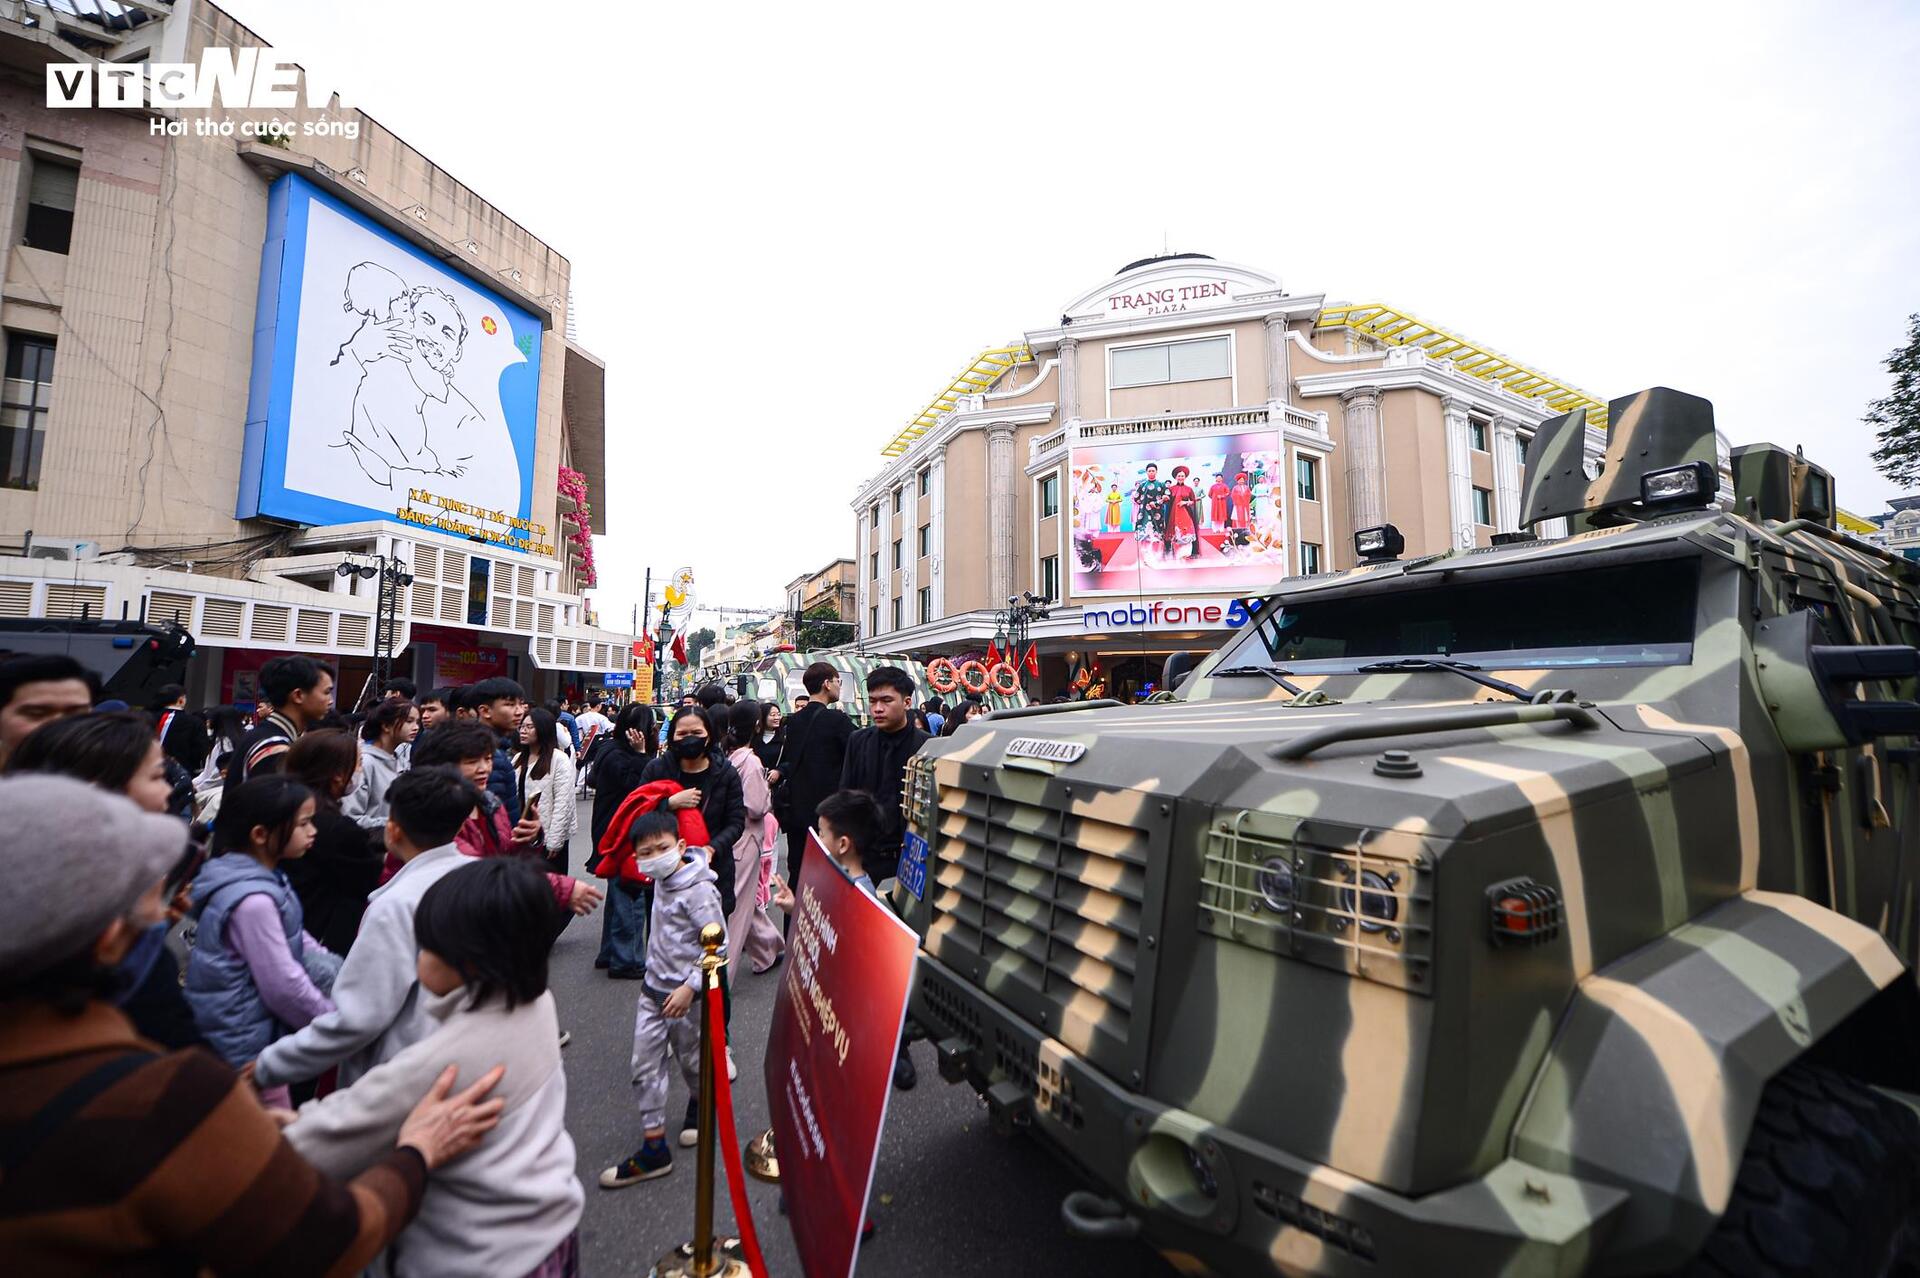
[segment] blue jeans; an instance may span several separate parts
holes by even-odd
[[[610,969],[639,971],[644,969],[647,937],[652,894],[650,889],[637,889],[616,879],[609,881],[606,897],[602,907],[602,935],[598,958],[605,961]]]

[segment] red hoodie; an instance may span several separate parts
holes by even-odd
[[[616,810],[596,848],[602,859],[592,870],[597,876],[611,879],[617,877],[633,883],[646,884],[652,881],[636,869],[634,850],[629,835],[634,819],[641,814],[652,811],[684,787],[670,779],[643,784],[632,791]],[[698,805],[674,811],[680,836],[689,847],[707,847],[711,836]]]

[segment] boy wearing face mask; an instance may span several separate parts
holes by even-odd
[[[643,1144],[636,1153],[600,1174],[602,1188],[616,1189],[671,1173],[673,1156],[665,1138],[669,1052],[676,1059],[690,1096],[679,1139],[683,1147],[695,1143],[701,1034],[695,1009],[704,983],[700,934],[709,923],[725,928],[726,918],[716,885],[717,877],[704,856],[689,851],[672,811],[657,808],[634,817],[629,832],[638,870],[653,880],[653,901],[642,990],[637,1000],[631,1074],[643,1125]]]

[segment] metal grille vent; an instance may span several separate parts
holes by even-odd
[[[928,890],[933,916],[926,943],[935,956],[978,981],[992,973],[996,995],[1031,1016],[1057,1038],[1105,1069],[1119,1071],[1126,1067],[1151,836],[1148,830],[1090,816],[1069,798],[1067,811],[961,787],[937,787],[937,861]],[[925,783],[910,784],[902,802],[925,803]]]
[[[570,639],[558,639],[556,643],[558,664],[565,666],[572,666],[574,658],[574,641]]]
[[[200,634],[207,637],[240,638],[244,605],[242,601],[216,598],[207,598],[204,603]]]
[[[153,591],[149,593],[146,619],[150,624],[161,625],[176,622],[181,626],[190,628],[193,622],[194,596],[188,593]]]
[[[440,619],[444,621],[463,622],[466,617],[465,603],[467,594],[464,589],[445,585],[440,592]]]
[[[286,642],[291,610],[283,606],[254,604],[248,628],[248,639],[255,641],[271,641]]]
[[[324,611],[298,609],[296,616],[296,643],[308,646],[324,646],[330,642],[331,614]]]
[[[412,571],[415,576],[438,578],[440,561],[439,548],[429,545],[415,544],[413,548]]]
[[[1344,831],[1303,821],[1294,840],[1247,832],[1245,811],[1217,822],[1209,832],[1200,895],[1200,928],[1216,936],[1343,971],[1363,978],[1415,992],[1430,992],[1433,945],[1432,911],[1434,858],[1419,837],[1392,831]]]
[[[337,647],[353,649],[363,649],[370,648],[370,619],[367,615],[353,614],[341,614],[338,620],[337,633]]]
[[[515,604],[515,616],[514,625],[517,630],[533,630],[533,606],[529,601],[521,600]]]
[[[21,618],[28,616],[31,607],[32,585],[31,581],[0,581],[0,617]]]
[[[49,618],[85,618],[100,619],[104,617],[106,604],[106,586],[76,585],[48,582],[44,615]]]

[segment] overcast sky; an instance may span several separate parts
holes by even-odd
[[[598,540],[602,622],[623,628],[646,569],[693,564],[704,603],[773,607],[786,580],[855,550],[849,501],[888,441],[979,349],[1057,320],[1063,301],[1164,245],[1275,271],[1290,292],[1390,302],[1606,398],[1658,383],[1710,397],[1732,441],[1800,444],[1836,473],[1842,505],[1870,514],[1894,492],[1872,469],[1863,405],[1888,387],[1881,363],[1920,306],[1920,13],[1911,4],[1643,4],[1435,6],[1383,4],[668,5],[221,0],[290,59],[333,68],[361,107],[572,260],[580,341],[608,364],[609,535]]]

